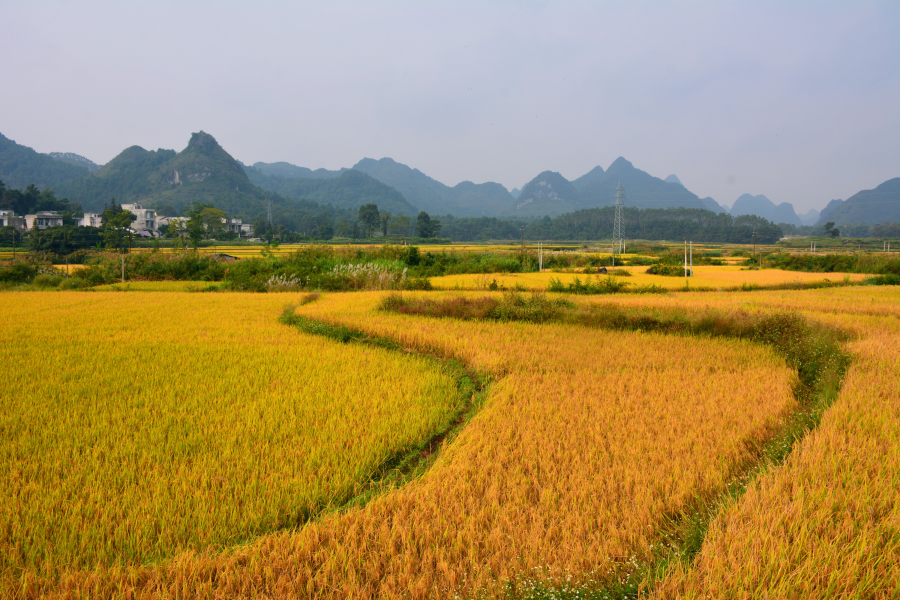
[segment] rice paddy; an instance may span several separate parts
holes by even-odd
[[[339,345],[290,330],[278,322],[285,298],[256,295],[65,293],[0,294],[5,324],[0,354],[8,369],[0,384],[0,432],[0,597],[18,589],[45,588],[68,572],[92,568],[137,565],[165,558],[185,549],[224,548],[280,529],[299,526],[307,519],[358,494],[382,463],[443,429],[464,403],[452,378],[431,361],[372,348]]]
[[[610,330],[564,322],[533,323],[437,318],[382,310],[385,292],[298,294],[202,294],[206,282],[117,283],[110,291],[5,293],[0,300],[7,322],[0,356],[13,369],[0,384],[0,453],[0,595],[21,597],[518,598],[558,597],[735,598],[892,597],[900,587],[900,377],[900,289],[889,286],[743,292],[739,289],[844,281],[844,275],[700,266],[685,292],[565,298],[572,307],[643,311],[649,315],[795,315],[811,324],[840,331],[852,360],[840,388],[830,391],[819,425],[789,450],[783,463],[765,464],[765,445],[801,410],[797,372],[772,348],[748,341],[695,334]],[[499,297],[488,289],[491,279],[508,288],[545,290],[551,277],[568,282],[574,272],[434,277],[435,292],[402,292],[408,300]],[[431,440],[413,479],[373,489],[386,464]],[[712,512],[695,551],[685,552],[670,533],[705,509]],[[491,383],[473,406],[449,364],[454,361]],[[627,283],[683,289],[684,278],[650,275],[633,266]],[[285,304],[308,328],[278,321]]]
[[[654,286],[671,290],[687,289],[717,291],[739,290],[747,287],[761,288],[794,285],[801,286],[810,284],[856,282],[866,279],[865,274],[823,273],[813,273],[772,269],[750,270],[745,267],[725,265],[721,266],[695,266],[693,276],[689,278],[646,274],[647,267],[617,267],[616,271],[626,271],[631,275],[620,279],[630,287]],[[536,273],[467,274],[436,277],[431,280],[436,289],[487,290],[493,284],[501,288],[511,289],[546,290],[553,279],[569,284],[577,278],[584,283],[589,276],[594,281],[605,280],[610,275],[586,275],[582,273],[563,273],[546,272]]]

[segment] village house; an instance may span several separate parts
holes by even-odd
[[[62,226],[63,224],[63,217],[57,211],[39,211],[35,214],[27,215],[24,218],[28,229],[32,230],[36,229],[41,230],[45,229],[49,227]]]
[[[131,229],[137,233],[146,232],[151,235],[155,236],[159,236],[157,215],[154,209],[145,208],[139,204],[121,204],[123,210],[130,212],[137,218],[132,222]]]
[[[226,231],[234,232],[240,237],[250,237],[253,232],[253,228],[252,224],[243,224],[241,219],[231,218],[233,219],[223,219]]]
[[[102,221],[102,214],[96,213],[89,213],[85,212],[82,218],[77,221],[77,226],[90,227],[95,227],[99,228],[103,226]]]
[[[6,227],[11,226],[22,231],[25,227],[25,219],[22,217],[16,216],[14,212],[10,210],[0,210],[0,227]]]

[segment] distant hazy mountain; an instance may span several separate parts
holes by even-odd
[[[521,192],[522,191],[518,188],[514,188],[508,193],[514,198],[518,198]]]
[[[492,182],[477,184],[465,181],[452,188],[429,177],[417,169],[412,168],[388,158],[377,160],[365,158],[352,167],[398,190],[408,202],[431,214],[452,214],[456,216],[492,216],[502,213],[509,205],[512,198],[507,190],[502,185]]]
[[[349,169],[331,170],[321,169],[312,170],[304,167],[300,167],[286,162],[267,163],[261,162],[257,162],[251,166],[266,175],[277,176],[288,178],[323,179],[324,178],[334,178],[338,177]]]
[[[350,169],[343,169],[337,177],[300,178],[268,175],[263,174],[256,167],[244,167],[251,182],[262,189],[289,198],[310,200],[322,205],[331,205],[337,208],[356,210],[361,206],[368,203],[376,204],[381,212],[389,212],[395,215],[402,213],[412,217],[418,214],[418,209],[407,201],[401,193],[389,186],[362,172]]]
[[[553,216],[574,211],[582,208],[579,193],[571,183],[558,173],[550,171],[544,171],[523,187],[519,195],[512,204],[512,210],[508,213],[518,216],[541,216],[548,215]]]
[[[736,201],[732,207],[730,212],[732,216],[749,215],[754,215],[765,218],[774,223],[786,223],[798,226],[802,224],[800,219],[796,214],[793,207],[790,203],[783,203],[776,205],[764,195],[759,195],[755,196],[748,194],[743,194]]]
[[[98,165],[89,159],[77,154],[68,152],[64,153],[58,152],[50,152],[48,155],[55,159],[72,165],[85,167],[90,171],[94,171],[99,169],[101,165]]]
[[[18,144],[0,134],[0,178],[8,188],[14,188],[23,189],[33,183],[42,189],[48,187],[52,188],[57,192],[62,184],[69,181],[82,178],[89,172],[86,166],[77,166],[55,159],[49,155],[36,152],[32,148]]]
[[[891,221],[900,222],[900,178],[893,178],[881,184],[874,189],[861,191],[837,206],[830,212],[823,211],[817,224],[823,224],[828,221],[833,221],[839,225],[854,223],[862,223],[873,225]]]
[[[618,157],[605,172],[599,166],[572,182],[580,197],[583,207],[596,207],[614,204],[617,185],[621,180],[625,193],[627,206],[643,208],[664,208],[671,207],[708,208],[697,195],[689,191],[682,184],[662,180],[636,168],[623,157]]]
[[[801,221],[802,225],[806,226],[813,225],[817,222],[820,216],[820,211],[814,209],[810,209],[806,214],[798,215]]]
[[[194,202],[210,203],[230,214],[259,214],[264,212],[265,193],[250,182],[241,165],[224,150],[211,135],[201,131],[193,134],[186,148],[178,154],[173,150],[148,151],[138,146],[127,148],[107,164],[85,177],[63,184],[57,192],[83,204],[85,210],[98,211],[112,196],[119,202],[140,202],[152,206],[166,205],[178,211]]]
[[[827,218],[840,206],[845,202],[840,199],[832,199],[820,213],[819,217],[819,221],[824,223],[828,220]]]
[[[663,180],[670,183],[675,183],[683,186],[682,182],[679,179],[675,174],[671,174]]]
[[[701,199],[701,201],[704,205],[704,207],[718,214],[721,213],[729,213],[729,209],[725,206],[720,204],[710,197],[706,197]]]

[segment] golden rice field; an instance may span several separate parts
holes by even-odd
[[[823,282],[863,281],[868,275],[852,273],[814,273],[773,269],[747,270],[737,266],[695,266],[692,278],[651,275],[646,273],[647,267],[629,267],[617,268],[631,273],[630,277],[620,279],[634,287],[653,285],[669,289],[683,289],[687,285],[690,289],[707,290],[733,290],[748,286],[762,287]],[[557,279],[568,285],[577,277],[584,283],[588,276],[576,273],[564,273],[544,272],[540,273],[512,273],[451,275],[431,278],[432,284],[436,289],[485,290],[494,281],[500,286],[511,289],[546,290],[552,279]],[[607,275],[591,275],[592,281],[608,277]]]
[[[382,293],[326,294],[295,313],[393,340],[405,348],[456,359],[494,378],[484,407],[418,479],[347,511],[325,513],[300,528],[277,519],[295,506],[292,493],[319,507],[364,485],[379,457],[414,443],[449,420],[461,404],[454,383],[427,359],[307,336],[277,321],[282,306],[297,295],[60,293],[0,294],[0,302],[15,324],[4,362],[27,365],[14,381],[0,384],[5,399],[14,390],[16,400],[2,408],[3,502],[29,493],[40,508],[1,511],[0,557],[7,557],[0,590],[28,597],[511,598],[505,583],[549,580],[600,586],[615,582],[631,564],[654,560],[668,518],[720,493],[756,456],[756,449],[798,405],[791,392],[797,376],[768,348],[731,340],[598,330],[572,325],[443,320],[380,311]],[[693,563],[675,563],[645,595],[654,598],[891,598],[900,587],[900,288],[848,287],[828,289],[587,297],[575,301],[665,310],[789,312],[851,332],[847,349],[855,356],[838,396],[818,427],[798,444],[783,465],[764,471],[716,516]],[[160,539],[153,517],[189,537],[121,558],[128,540]],[[161,362],[147,379],[166,382],[148,394],[141,385],[144,365]],[[446,298],[483,292],[406,293]],[[126,517],[151,513],[140,531]],[[81,560],[82,548],[104,559]],[[22,539],[38,549],[26,556]],[[91,376],[73,365],[88,362]],[[208,365],[222,365],[226,380]]]
[[[206,290],[212,288],[218,288],[222,283],[203,281],[183,281],[127,281],[123,283],[119,283],[97,286],[90,289],[94,291],[160,292],[193,292]]]
[[[672,571],[655,592],[654,598],[895,598],[900,590],[900,394],[900,289],[894,288],[842,288],[801,292],[763,292],[714,299],[718,306],[738,306],[751,310],[784,309],[797,311],[856,333],[857,339],[848,344],[854,359],[836,403],[827,411],[819,428],[802,441],[781,467],[756,480],[745,495],[715,518],[694,566]],[[678,298],[681,303],[709,306],[710,295],[685,295]],[[670,300],[662,298],[628,298],[628,302],[652,303],[658,306]]]
[[[520,244],[477,244],[455,243],[453,244],[437,244],[420,246],[420,252],[493,252],[516,251],[521,249]],[[240,245],[232,246],[222,245],[207,247],[200,247],[197,251],[201,254],[211,254],[222,253],[241,258],[255,256],[259,256],[266,246],[261,244],[258,245]],[[371,250],[380,248],[382,243],[370,244],[360,243],[356,244],[328,244],[337,251],[350,249],[357,250]],[[311,244],[282,244],[268,249],[275,254],[289,254],[309,247]],[[579,249],[583,246],[579,244],[563,244],[553,244],[553,248],[566,248],[574,251]],[[166,253],[173,253],[180,251],[173,248],[163,248],[159,251]],[[529,243],[528,249],[534,251],[537,247]]]
[[[46,590],[69,573],[105,567],[136,565],[161,560],[186,549],[222,549],[289,526],[359,493],[382,462],[445,427],[462,405],[454,380],[431,361],[374,348],[343,345],[301,334],[277,322],[287,296],[199,294],[36,293],[0,294],[4,326],[0,335],[0,362],[6,366],[0,388],[0,598],[15,595],[14,590]]]
[[[456,358],[496,377],[486,407],[473,419],[422,478],[354,510],[325,517],[298,530],[277,533],[230,552],[190,552],[126,577],[115,573],[73,574],[69,586],[106,592],[137,585],[136,593],[162,597],[184,595],[349,598],[388,597],[445,597],[453,593],[473,594],[504,578],[530,576],[541,566],[549,574],[604,581],[614,577],[623,560],[651,555],[665,517],[683,509],[696,498],[723,488],[735,471],[754,458],[754,447],[777,427],[783,415],[796,406],[791,390],[796,378],[780,358],[767,349],[735,341],[695,340],[672,336],[590,330],[572,326],[433,321],[377,311],[380,293],[328,294],[297,312],[335,323],[349,324],[398,341],[401,345]]]

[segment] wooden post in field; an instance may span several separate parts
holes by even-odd
[[[688,262],[687,251],[687,242],[685,239],[684,244],[684,275],[686,279],[688,275],[688,267],[687,260]]]
[[[124,246],[121,250],[121,277],[123,284],[125,281],[125,275],[124,254]]]

